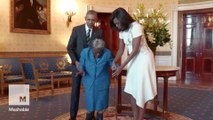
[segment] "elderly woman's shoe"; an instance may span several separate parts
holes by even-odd
[[[94,112],[95,111],[86,113],[86,119],[84,120],[94,120]]]
[[[103,120],[103,113],[101,113],[97,112],[97,120]]]

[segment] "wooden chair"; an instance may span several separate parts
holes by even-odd
[[[5,88],[8,88],[9,85],[14,84],[23,84],[23,81],[21,75],[6,75],[4,74],[8,74],[4,69],[2,66],[0,69],[0,86],[1,94],[3,97]]]
[[[0,67],[0,83],[1,95],[3,95],[3,89],[4,91],[3,86],[3,84],[2,86],[3,82],[3,71]]]
[[[23,79],[25,83],[25,84],[29,84],[30,85],[30,89],[32,89],[36,90],[36,100],[38,100],[39,96],[39,91],[42,89],[51,88],[52,96],[54,92],[53,76],[52,74],[50,79],[47,79],[39,78],[38,72],[35,67],[34,63],[32,59],[22,59],[18,61],[20,61],[20,67],[22,74]],[[47,74],[49,74],[48,72]]]

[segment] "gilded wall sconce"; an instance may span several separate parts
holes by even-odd
[[[70,10],[68,11],[65,12],[65,13],[67,16],[68,17],[67,20],[66,25],[67,23],[67,27],[69,27],[69,26],[72,21],[72,16],[73,16],[77,13],[75,12],[74,12]]]

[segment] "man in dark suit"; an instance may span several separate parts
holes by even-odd
[[[97,13],[93,10],[89,10],[86,14],[85,19],[86,23],[79,26],[74,27],[67,46],[67,50],[70,57],[72,61],[71,69],[72,71],[72,88],[71,95],[70,114],[70,119],[72,120],[76,120],[77,112],[78,112],[79,100],[80,92],[81,76],[75,76],[78,71],[79,64],[79,60],[80,54],[83,49],[84,48],[88,47],[90,43],[90,41],[96,38],[101,38],[103,37],[103,33],[101,29],[95,28],[95,23],[97,20]]]

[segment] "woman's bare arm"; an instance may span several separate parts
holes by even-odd
[[[124,61],[119,67],[113,74],[113,76],[118,76],[126,65],[131,61],[131,59],[135,57],[138,53],[140,49],[141,39],[144,40],[144,36],[138,36],[140,37],[133,38],[132,48],[133,46],[132,51],[128,56],[127,59],[124,60]]]

